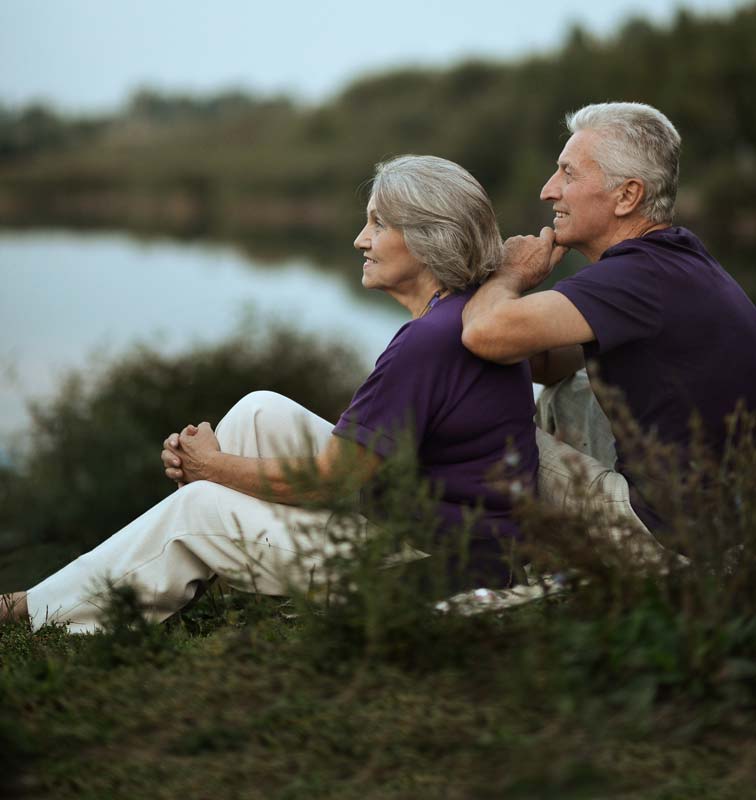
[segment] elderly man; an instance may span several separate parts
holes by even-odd
[[[699,414],[710,445],[719,452],[725,441],[724,418],[742,397],[750,410],[756,409],[756,307],[690,231],[671,225],[677,186],[680,137],[671,122],[655,108],[635,102],[588,105],[565,119],[571,135],[557,161],[557,170],[542,188],[541,199],[554,205],[554,229],[544,227],[539,237],[514,237],[507,241],[504,267],[473,296],[463,313],[463,343],[477,355],[504,364],[530,357],[535,381],[549,385],[566,378],[590,362],[603,383],[618,387],[643,431],[655,431],[662,442],[679,446],[683,465],[691,436],[689,423],[692,413]],[[576,461],[598,492],[599,503],[611,503],[635,529],[655,534],[664,542],[665,522],[652,506],[619,441],[615,466],[593,458],[591,432],[576,426],[564,441],[539,431],[540,468],[539,489],[546,502],[569,503],[572,495]],[[570,247],[580,252],[593,262],[574,276],[558,282],[552,290],[522,295],[542,282]],[[556,392],[563,397],[578,397],[576,378]],[[591,427],[593,417],[586,412],[581,418]]]

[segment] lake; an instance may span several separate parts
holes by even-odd
[[[0,231],[0,446],[28,424],[25,399],[49,396],[67,370],[86,367],[94,356],[106,359],[141,341],[168,352],[180,351],[194,344],[218,341],[233,333],[245,318],[281,322],[316,336],[349,342],[362,353],[367,366],[372,364],[401,324],[409,318],[407,312],[385,296],[361,289],[361,257],[354,252],[354,273],[328,272],[302,257],[273,262],[253,259],[232,245],[164,240],[141,240],[127,234],[38,231]]]

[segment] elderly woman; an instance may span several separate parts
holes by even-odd
[[[97,547],[28,591],[5,597],[5,615],[30,619],[33,627],[51,621],[67,624],[72,633],[92,631],[101,624],[104,580],[134,587],[149,619],[162,621],[191,601],[200,585],[216,574],[237,588],[273,595],[284,595],[294,582],[308,580],[297,558],[298,531],[326,531],[330,512],[302,507],[310,501],[292,479],[291,465],[314,465],[320,475],[334,483],[344,462],[365,485],[410,429],[422,475],[438,487],[438,532],[453,535],[470,509],[481,508],[471,536],[468,587],[485,583],[504,585],[511,579],[503,555],[518,532],[507,497],[490,486],[490,475],[510,449],[516,450],[520,481],[532,484],[537,470],[532,387],[527,362],[503,366],[474,357],[461,343],[461,312],[469,297],[501,261],[502,245],[491,203],[479,183],[459,165],[436,157],[404,156],[377,166],[367,210],[367,222],[353,244],[364,255],[362,286],[386,292],[409,311],[413,318],[399,329],[335,427],[285,397],[266,392],[251,393],[234,406],[213,431],[206,422],[167,437],[162,455],[167,476],[177,482],[180,489]]]

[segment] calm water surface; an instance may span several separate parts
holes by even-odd
[[[65,232],[3,232],[0,237],[0,444],[28,423],[25,398],[49,396],[68,369],[90,364],[93,354],[111,358],[139,340],[173,353],[197,343],[219,341],[235,331],[243,318],[250,315],[262,321],[278,320],[320,337],[348,341],[361,351],[370,366],[408,315],[401,307],[370,292],[358,293],[362,262],[355,252],[354,275],[327,274],[302,258],[273,264],[255,262],[231,246],[165,241],[142,241],[125,234],[84,234]]]

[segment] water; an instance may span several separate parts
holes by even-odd
[[[328,274],[302,258],[276,263],[255,262],[232,246],[162,240],[145,242],[124,234],[84,234],[69,232],[10,232],[0,232],[0,444],[29,423],[24,399],[49,396],[67,370],[88,365],[94,353],[107,359],[140,340],[168,352],[180,351],[196,343],[219,341],[232,333],[249,313],[264,320],[278,320],[323,338],[347,340],[361,352],[367,365],[372,363],[408,316],[404,309],[369,292],[360,295],[361,260],[355,252],[353,275]]]

